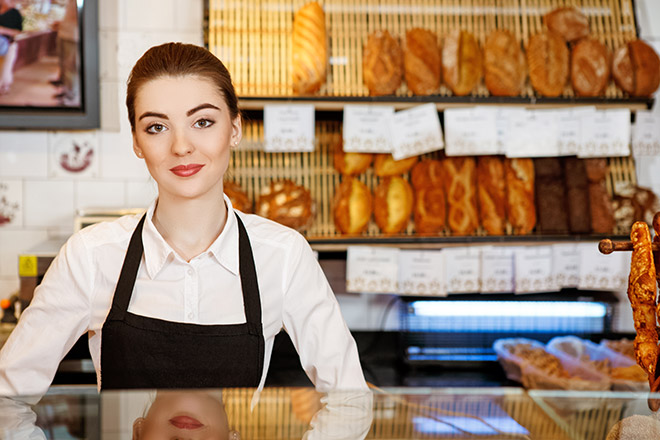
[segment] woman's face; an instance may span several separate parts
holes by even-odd
[[[240,116],[232,120],[223,96],[212,82],[197,76],[188,75],[180,77],[163,77],[146,82],[137,92],[135,102],[136,128],[133,136],[134,150],[138,157],[144,158],[150,174],[158,184],[159,197],[194,199],[206,196],[222,199],[222,180],[228,166],[231,146],[236,144],[241,140],[242,129]]]
[[[228,422],[224,406],[220,399],[204,391],[159,391],[146,416],[135,421],[133,435],[133,440],[166,440],[183,438],[194,440],[227,440],[229,436]]]

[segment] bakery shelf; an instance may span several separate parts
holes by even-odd
[[[631,110],[646,110],[651,108],[654,102],[654,98],[610,98],[606,97],[586,98],[570,98],[560,97],[556,98],[538,97],[490,97],[468,96],[461,97],[453,96],[382,96],[378,97],[364,96],[307,96],[303,97],[281,96],[246,96],[239,99],[241,109],[250,112],[254,117],[258,117],[257,113],[269,104],[312,104],[317,111],[341,112],[346,104],[363,104],[386,105],[391,106],[398,110],[409,108],[421,104],[434,103],[439,111],[451,108],[471,107],[485,105],[510,106],[536,108],[561,108],[579,106],[594,106],[599,109],[612,108],[627,108]]]

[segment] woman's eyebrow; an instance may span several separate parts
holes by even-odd
[[[145,112],[140,116],[138,120],[141,120],[146,117],[150,117],[150,116],[159,118],[164,119],[170,119],[165,114],[153,112]]]
[[[205,103],[199,105],[192,109],[187,111],[186,116],[190,116],[196,112],[203,109],[210,108],[218,110],[221,110],[217,107],[209,103]]]

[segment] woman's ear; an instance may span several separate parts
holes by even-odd
[[[137,157],[141,159],[144,158],[144,155],[141,148],[138,146],[137,141],[134,134],[133,139],[133,150]]]
[[[232,122],[232,133],[230,143],[232,148],[237,147],[240,142],[242,138],[242,116],[239,114]]]
[[[143,424],[146,418],[140,417],[134,421],[133,426],[133,431],[132,440],[140,440],[142,436]]]
[[[229,434],[229,440],[240,440],[240,434],[235,430],[231,430]]]

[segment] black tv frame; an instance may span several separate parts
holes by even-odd
[[[81,80],[82,104],[80,108],[47,107],[8,107],[0,106],[0,129],[6,129],[19,130],[23,129],[36,130],[71,130],[94,129],[100,128],[99,68],[98,43],[99,39],[98,12],[98,0],[84,0],[82,8],[82,15],[80,41],[82,46],[81,53],[81,64],[82,76]]]

